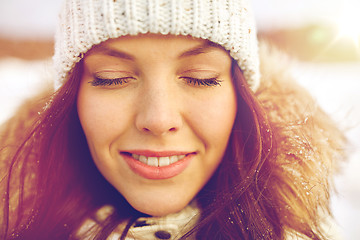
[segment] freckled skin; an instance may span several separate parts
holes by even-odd
[[[123,37],[103,43],[86,54],[84,61],[84,68],[77,103],[79,117],[95,164],[103,175],[127,200],[137,210],[150,215],[160,216],[179,211],[191,201],[211,177],[221,161],[229,139],[236,113],[236,96],[231,77],[231,59],[226,51],[218,47],[206,47],[200,51],[191,51],[205,45],[207,41],[188,37],[165,36],[149,34],[133,37]],[[184,151],[196,154],[187,168],[177,176],[168,179],[154,180],[144,178],[132,171],[119,152],[140,149],[155,151]],[[94,86],[95,77],[103,79],[118,79],[116,83]],[[208,79],[208,85],[190,79]],[[109,54],[108,48],[127,55]],[[210,79],[216,79],[220,84],[215,84]]]

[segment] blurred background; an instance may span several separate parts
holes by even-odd
[[[342,173],[335,179],[338,192],[332,199],[332,206],[336,220],[340,227],[340,233],[343,239],[348,240],[360,239],[360,223],[357,219],[360,215],[360,60],[360,0],[253,0],[254,10],[258,24],[259,38],[270,42],[284,51],[292,58],[293,66],[290,70],[300,83],[311,92],[321,107],[333,117],[346,134],[350,141],[348,149],[350,160],[343,166]],[[52,83],[51,57],[53,53],[53,36],[61,0],[0,0],[0,123],[8,119],[22,101],[36,93],[41,88]]]

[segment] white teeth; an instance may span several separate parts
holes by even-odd
[[[171,164],[175,163],[180,160],[184,158],[185,158],[186,155],[175,155],[167,157],[147,157],[143,155],[133,154],[132,153],[132,157],[135,159],[140,161],[141,162],[150,166],[154,166],[159,167],[167,166]]]
[[[159,160],[159,167],[166,166],[170,165],[170,161],[169,157],[160,157]]]
[[[171,156],[169,160],[170,160],[170,164],[172,164],[178,161],[179,160],[178,156],[174,155],[175,156]]]
[[[139,161],[145,164],[147,164],[147,157],[145,156],[140,155],[138,159],[141,160]],[[136,159],[134,156],[133,157]]]
[[[147,165],[152,166],[157,166],[155,167],[159,166],[159,161],[157,157],[148,157],[147,164]]]

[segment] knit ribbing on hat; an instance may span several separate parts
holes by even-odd
[[[84,54],[94,46],[109,39],[117,38],[121,36],[143,34],[147,33],[181,35],[190,35],[196,38],[206,39],[223,46],[238,63],[251,89],[255,91],[260,82],[258,47],[254,18],[251,9],[250,0],[120,0],[66,0],[60,13],[60,17],[55,39],[55,53],[53,57],[56,75],[55,80],[55,89],[59,88],[65,81],[68,74],[73,68],[76,63],[80,61]]]

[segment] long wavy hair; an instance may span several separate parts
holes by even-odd
[[[76,231],[84,220],[105,204],[114,205],[115,211],[101,225],[93,239],[104,239],[121,223],[126,222],[128,227],[143,214],[132,208],[116,189],[108,183],[94,165],[77,113],[76,103],[82,70],[82,62],[79,62],[70,74],[65,84],[55,93],[47,97],[46,102],[48,103],[20,144],[14,151],[9,151],[6,146],[2,148],[1,153],[10,162],[5,175],[0,179],[5,191],[3,199],[3,216],[0,237],[8,239],[74,239]],[[305,218],[296,214],[284,216],[282,209],[284,205],[282,191],[273,186],[289,186],[288,179],[275,173],[274,167],[277,157],[275,134],[277,130],[270,122],[265,111],[252,91],[248,87],[241,71],[234,60],[232,66],[232,76],[237,95],[237,114],[227,149],[220,165],[208,183],[199,193],[196,198],[201,210],[201,218],[194,229],[183,236],[184,239],[193,233],[199,239],[284,239],[286,227],[313,239],[322,239],[321,231],[311,218]],[[127,235],[124,231],[122,238]]]

